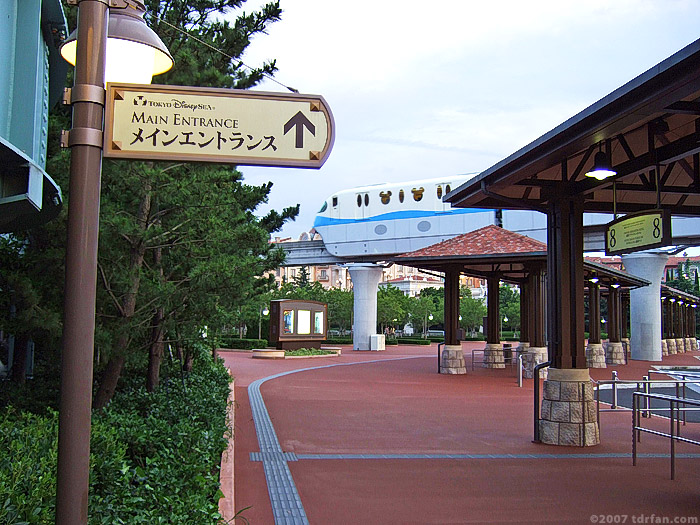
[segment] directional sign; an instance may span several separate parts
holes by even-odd
[[[617,255],[669,245],[672,243],[671,232],[671,217],[665,210],[655,209],[627,215],[607,224],[606,231],[606,255]]]
[[[333,117],[324,99],[320,96],[222,89],[153,85],[111,84],[107,84],[107,98],[104,140],[104,156],[110,158],[224,163],[247,165],[320,168],[328,157],[334,141],[334,124]]]

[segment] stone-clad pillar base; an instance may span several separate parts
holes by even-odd
[[[676,349],[677,353],[683,353],[686,351],[685,348],[684,339],[682,338],[676,338]]]
[[[685,338],[684,342],[685,348],[685,352],[689,352],[693,350],[694,350],[691,339],[689,338]]]
[[[523,366],[524,370],[523,374],[525,378],[532,379],[534,376],[534,369],[536,365],[547,361],[548,355],[548,351],[547,347],[530,347],[527,353],[523,357]],[[545,368],[540,370],[540,378],[547,379],[547,368]]]
[[[626,356],[631,356],[630,342],[630,338],[622,338],[621,341],[623,345],[623,352],[624,350]]]
[[[698,349],[698,342],[696,338],[691,338],[691,345],[692,351],[697,351]]]
[[[666,340],[668,351],[668,355],[673,355],[677,353],[676,344],[676,340],[673,338],[668,338]]]
[[[591,446],[600,444],[600,437],[593,391],[588,369],[557,369],[549,368],[549,378],[544,382],[543,397],[541,409],[541,418],[539,423],[540,439],[543,443],[564,446]]]
[[[496,368],[500,369],[505,368],[504,356],[503,347],[501,343],[495,344],[491,344],[487,343],[484,351],[484,355],[483,366],[486,368]]]
[[[606,368],[606,357],[605,352],[603,349],[603,345],[599,343],[589,343],[586,349],[586,363],[589,368]]]
[[[440,370],[442,374],[451,374],[455,375],[460,374],[466,374],[466,368],[463,351],[461,345],[446,345],[443,349],[441,353]]]
[[[530,347],[530,343],[528,342],[521,341],[520,340],[519,345],[516,349],[516,351],[522,354],[523,354],[528,351]]]
[[[605,357],[606,364],[618,365],[626,363],[623,347],[621,342],[609,342],[606,344]]]
[[[662,351],[662,356],[666,356],[670,354],[669,353],[667,341],[666,339],[662,339],[661,341]]]

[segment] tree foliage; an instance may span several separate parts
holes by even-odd
[[[188,367],[196,354],[191,345],[205,333],[214,335],[241,320],[242,305],[255,301],[273,287],[274,279],[264,276],[283,261],[283,253],[268,242],[269,235],[298,214],[298,205],[256,217],[258,207],[267,201],[272,183],[255,186],[244,184],[242,174],[233,166],[155,162],[104,161],[102,179],[96,318],[97,375],[99,382],[95,406],[103,406],[111,399],[123,366],[128,362],[149,369],[149,390],[157,387],[159,362],[168,343]],[[272,1],[253,13],[239,12],[245,0],[147,0],[148,20],[174,56],[175,68],[154,80],[159,83],[228,88],[250,88],[275,71],[274,61],[248,69],[239,59],[253,38],[282,16],[279,1]],[[19,323],[33,334],[41,330],[54,336],[49,346],[55,351],[59,347],[66,209],[59,218],[40,228],[11,235],[0,243],[0,256],[3,267],[0,288],[14,292],[0,300],[22,306],[12,320],[4,303],[0,323],[3,330],[18,330]],[[57,149],[59,130],[70,128],[68,112],[60,109],[51,116],[49,159],[46,170],[59,182],[67,203],[69,154]]]
[[[520,327],[520,295],[514,288],[501,283],[499,290],[499,310],[504,329],[513,330]]]
[[[459,325],[467,332],[471,333],[479,330],[483,323],[483,319],[487,312],[486,304],[484,303],[483,299],[473,298],[470,289],[466,287],[462,287],[460,291],[460,313],[461,319]]]
[[[400,323],[402,327],[408,321],[407,316],[407,297],[395,286],[390,285],[379,287],[377,297],[377,321],[382,333],[387,326],[395,327]]]

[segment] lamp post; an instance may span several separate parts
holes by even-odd
[[[269,313],[269,309],[265,306],[264,306],[259,309],[259,316],[258,335],[258,339],[261,339],[261,326],[262,318],[263,316],[267,316]]]
[[[87,523],[89,474],[89,463],[96,291],[103,119],[105,94],[104,86],[108,43],[108,36],[109,12],[107,0],[78,0],[78,28],[65,43],[62,55],[75,65],[74,84],[71,94],[73,109],[72,129],[62,140],[71,149],[64,302],[64,316],[59,417],[56,511],[56,525],[79,525]],[[119,9],[121,14],[146,27],[141,17],[145,9],[141,0],[114,0],[108,5]],[[142,40],[130,33],[122,37],[137,43]],[[133,63],[138,61],[138,53],[125,58]]]
[[[428,323],[427,325],[428,320],[432,321],[433,319],[433,315],[431,314],[427,314],[426,312],[426,315],[424,325],[424,337],[428,336],[427,335],[428,327]]]

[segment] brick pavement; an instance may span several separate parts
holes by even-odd
[[[532,444],[533,381],[526,380],[523,388],[517,388],[514,371],[477,368],[463,377],[436,374],[436,346],[428,347],[390,347],[384,352],[354,352],[345,348],[343,357],[318,360],[253,361],[247,353],[221,353],[236,378],[235,476],[237,508],[253,506],[244,513],[252,524],[283,523],[284,506],[274,502],[287,500],[290,523],[404,523],[587,523],[600,515],[630,522],[643,516],[700,517],[700,448],[679,443],[677,452],[692,455],[677,460],[676,481],[669,480],[668,440],[644,435],[637,467],[631,465],[631,434],[629,413],[602,413],[601,418],[601,445],[585,449]],[[285,374],[257,384],[277,443],[261,441],[255,431],[248,387],[254,382],[278,374]],[[647,362],[634,362],[614,367],[622,378],[640,378],[650,366]],[[666,357],[664,364],[699,364],[696,352]],[[611,368],[590,371],[594,379],[610,379]],[[700,439],[698,425],[687,425],[683,434]],[[270,468],[282,485],[269,491]],[[297,500],[304,514],[291,515]],[[296,493],[289,493],[284,478],[291,480]],[[653,423],[663,427],[664,421],[654,417]]]

